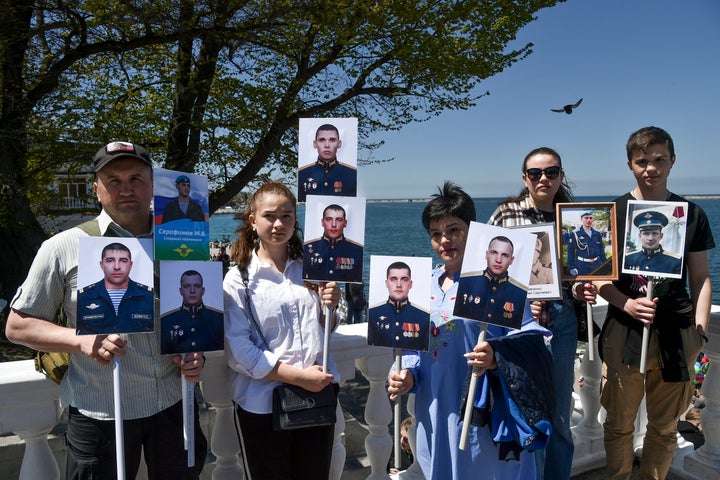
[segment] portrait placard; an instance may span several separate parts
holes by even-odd
[[[160,260],[210,260],[209,231],[208,182],[206,176],[170,170],[154,168],[154,231],[155,259]]]
[[[578,203],[556,203],[557,242],[560,247],[561,275],[561,280],[616,280],[619,275],[619,269],[617,257],[616,221],[615,202],[582,202]]]
[[[357,190],[358,118],[302,118],[299,122],[298,169],[298,202],[306,202],[306,195],[357,196]]]
[[[76,334],[81,335],[122,333],[145,333],[154,331],[154,276],[153,271],[152,240],[126,237],[81,237],[79,241],[79,250]]]
[[[506,228],[471,221],[469,229],[453,315],[515,329],[521,327],[526,304],[528,287],[537,237],[528,231],[515,228]]]
[[[160,266],[160,318],[161,354],[175,354],[195,352],[204,352],[224,349],[224,316],[222,280],[222,266],[221,262],[205,261],[161,261]]]
[[[527,295],[529,300],[549,300],[562,299],[562,291],[560,277],[560,271],[557,252],[557,240],[554,223],[541,223],[537,224],[525,225],[510,228],[519,229],[524,229],[537,236],[534,250]]]
[[[379,256],[373,255],[370,259],[370,272],[368,326],[368,345],[423,351],[428,351],[431,302],[431,285],[432,259],[427,257]]]
[[[308,195],[305,210],[303,270],[303,278],[307,280],[350,282],[355,283],[362,282],[363,257],[365,226],[366,199],[362,197],[341,197]]]
[[[622,273],[637,274],[648,276],[671,278],[681,278],[682,274],[684,250],[686,235],[688,206],[688,202],[647,201],[629,200],[627,207]]]

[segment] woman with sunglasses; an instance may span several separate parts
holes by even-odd
[[[551,343],[553,359],[554,387],[556,398],[552,435],[546,448],[536,452],[537,479],[569,479],[571,470],[574,447],[570,428],[571,403],[574,377],[574,367],[577,339],[577,319],[572,297],[595,304],[595,290],[591,283],[577,283],[571,287],[569,283],[563,283],[563,299],[546,302],[532,302],[533,315],[541,320],[553,335]],[[490,217],[488,224],[506,227],[556,221],[555,204],[572,202],[574,198],[564,173],[560,156],[555,150],[542,146],[532,151],[525,157],[522,167],[524,186],[517,197],[511,197],[503,201]]]

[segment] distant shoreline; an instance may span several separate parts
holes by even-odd
[[[86,220],[94,218],[96,214],[88,215],[75,214],[69,215],[64,215],[60,213],[48,216],[43,216],[39,217],[41,225],[46,232],[57,232],[74,226]],[[404,199],[368,199],[366,203],[426,203],[430,201],[430,198],[419,198],[415,199],[408,198]],[[688,200],[720,200],[720,195],[707,194],[695,195],[681,195],[682,197]],[[222,208],[212,214],[214,215],[235,215],[243,211]],[[474,200],[479,201],[498,201],[505,197],[475,197]],[[586,196],[577,198],[586,198],[601,197],[603,196]]]

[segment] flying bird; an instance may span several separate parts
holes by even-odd
[[[573,109],[577,108],[582,102],[583,98],[579,99],[575,104],[570,104],[566,105],[559,109],[551,109],[551,111],[561,113],[563,112],[567,114],[572,114]]]

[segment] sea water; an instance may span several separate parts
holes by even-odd
[[[363,277],[367,286],[369,275],[370,255],[411,256],[432,257],[434,264],[438,263],[430,244],[429,237],[422,225],[421,216],[427,201],[423,200],[406,201],[371,201],[367,203],[366,211]],[[713,304],[720,304],[720,198],[692,199],[703,208],[709,219],[717,247],[708,252],[710,271],[713,289]],[[228,214],[212,215],[210,222],[210,239],[232,241],[235,229],[242,223]],[[478,222],[486,222],[502,198],[476,198],[475,203]],[[615,197],[578,197],[577,202],[611,202]],[[298,210],[298,219],[301,230],[304,226],[304,205],[299,205]],[[625,212],[616,212],[619,222],[624,220]]]

